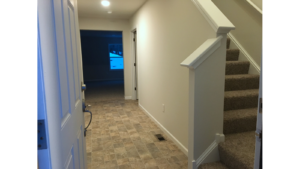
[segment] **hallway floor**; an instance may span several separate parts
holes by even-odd
[[[86,99],[86,103],[92,106],[90,109],[93,114],[92,122],[87,132],[86,141],[87,161],[88,169],[172,169],[187,169],[187,157],[150,119],[139,107],[137,101],[129,100],[124,100],[124,88],[122,82],[102,82],[100,83],[87,84]],[[162,134],[167,141],[159,141],[155,136],[155,134]],[[89,121],[90,115],[85,113],[86,126]]]

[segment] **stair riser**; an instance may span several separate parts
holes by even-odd
[[[248,74],[249,67],[250,65],[249,63],[233,64],[227,64],[226,62],[226,73],[224,74],[228,75],[241,74]]]
[[[232,110],[243,109],[252,108],[257,107],[258,101],[258,92],[257,95],[253,95],[242,97],[234,97],[226,98],[225,96],[224,103],[224,111]]]
[[[256,116],[252,117],[250,117],[242,119],[228,120],[224,120],[224,129],[223,133],[225,134],[229,134],[243,132],[252,131],[256,129]]]
[[[238,61],[239,55],[239,50],[237,49],[229,49],[228,51],[227,49],[226,56],[226,61]]]
[[[219,151],[220,161],[225,164],[228,168],[233,169],[253,169],[253,165],[252,167],[249,167],[249,165],[243,164],[243,163],[239,161],[231,155],[231,154],[224,150],[222,146],[219,146]]]
[[[238,78],[240,79],[226,78],[225,81],[225,91],[243,90],[252,89],[258,89],[259,87],[259,77],[254,77],[256,78]]]
[[[230,46],[230,40],[231,39],[227,38],[227,43],[226,46],[228,50]]]

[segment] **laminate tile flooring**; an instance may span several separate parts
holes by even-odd
[[[92,87],[87,86],[86,99],[86,103],[91,105],[90,109],[93,113],[92,122],[87,131],[86,140],[87,162],[88,169],[187,169],[187,157],[150,119],[138,106],[138,101],[128,100],[124,100],[124,91],[123,86],[119,84],[105,85],[96,85]],[[164,141],[159,141],[155,136],[155,134],[162,134],[166,140]],[[85,121],[87,126],[89,121],[90,115],[85,112]],[[112,91],[112,95],[108,97],[110,89]],[[103,95],[102,95],[101,91],[105,91]]]

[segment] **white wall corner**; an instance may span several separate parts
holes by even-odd
[[[139,104],[140,108],[144,111],[146,115],[148,115],[153,122],[165,133],[163,134],[166,134],[178,147],[187,157],[188,155],[188,150],[180,141],[176,139],[177,138],[173,136],[164,126],[149,113],[141,104]]]
[[[132,96],[125,96],[125,100],[131,100],[132,98]]]
[[[251,56],[243,47],[234,36],[230,33],[228,33],[228,37],[231,39],[231,43],[232,41],[234,46],[235,45],[240,51],[241,52],[239,57],[243,56],[250,62],[251,66],[253,66],[256,71],[257,71],[256,74],[260,74],[260,67],[254,60]],[[231,44],[230,45],[231,47]]]

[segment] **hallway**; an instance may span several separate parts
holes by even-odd
[[[86,99],[86,103],[92,106],[90,110],[92,111],[93,115],[92,123],[88,129],[86,139],[87,163],[88,169],[141,169],[145,168],[158,169],[183,169],[187,168],[187,156],[182,152],[178,148],[150,119],[139,107],[137,101],[129,100],[124,100],[124,88],[122,82],[96,82],[89,84],[87,82]],[[167,141],[159,141],[154,135],[156,134],[162,134]],[[89,121],[90,115],[85,113],[86,126]]]

